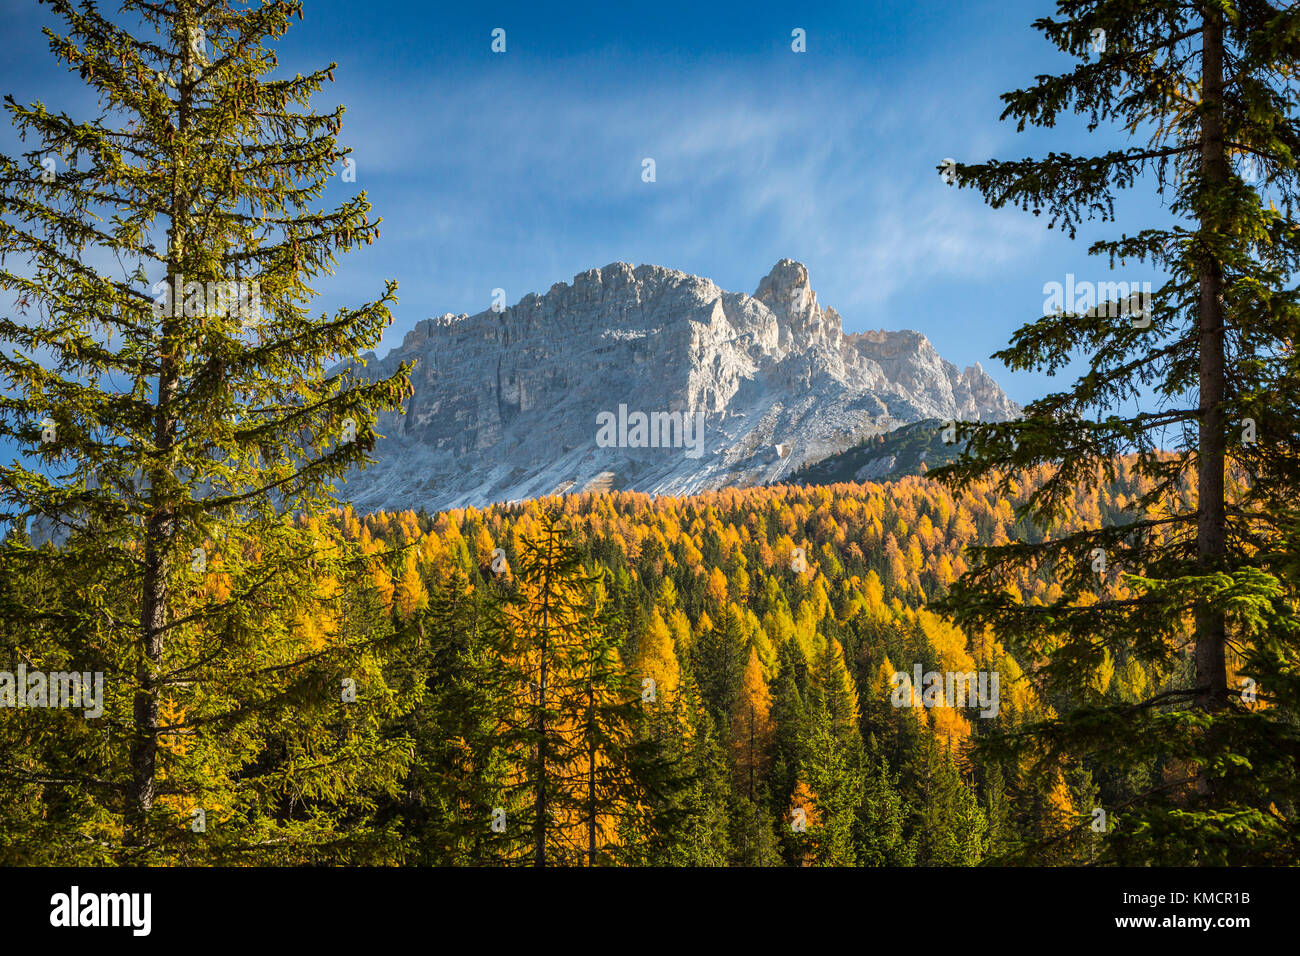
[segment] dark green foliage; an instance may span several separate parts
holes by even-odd
[[[945,866],[972,866],[981,862],[986,848],[987,821],[972,788],[962,779],[952,753],[932,742],[929,749],[917,831],[919,835],[918,862],[922,865]]]
[[[727,733],[731,713],[739,696],[747,651],[743,633],[743,624],[731,608],[724,609],[713,627],[699,637],[695,647],[692,662],[706,707],[713,716],[721,736]]]
[[[931,469],[956,462],[964,447],[964,442],[945,441],[944,431],[948,423],[928,419],[903,426],[887,433],[866,438],[843,451],[802,467],[780,480],[784,483],[803,485],[819,485],[866,480],[878,482],[898,479],[908,475],[920,475]],[[867,471],[861,480],[857,477],[865,467]]]
[[[856,837],[858,864],[864,866],[909,866],[915,863],[917,838],[908,836],[907,825],[909,813],[899,790],[897,777],[891,774],[888,762],[882,757],[864,776],[862,805],[858,811]]]
[[[408,846],[407,861],[428,865],[488,865],[504,858],[506,838],[491,828],[494,811],[501,807],[508,819],[518,815],[518,807],[507,800],[507,785],[520,768],[513,752],[501,746],[502,732],[513,697],[500,664],[500,649],[492,645],[486,613],[480,610],[463,571],[458,569],[432,594],[429,609],[422,615],[419,639],[409,638],[409,670],[397,659],[391,668],[417,684],[418,699],[403,728],[416,743],[415,758],[406,779],[406,792],[390,812],[400,819]]]
[[[1150,304],[1111,294],[1101,301],[1065,303],[1021,328],[998,357],[1010,368],[1057,372],[1078,358],[1087,368],[1069,387],[1029,404],[1022,421],[966,426],[967,455],[938,474],[958,489],[990,476],[1007,492],[1037,465],[1050,469],[1016,514],[1043,535],[976,550],[974,568],[952,590],[946,607],[969,632],[989,625],[1021,660],[1037,660],[1034,683],[1061,715],[1001,742],[1054,780],[1081,757],[1108,779],[1145,786],[1110,809],[1117,822],[1101,856],[1123,862],[1237,864],[1294,861],[1300,744],[1294,685],[1299,655],[1296,578],[1287,574],[1300,480],[1300,362],[1294,349],[1300,318],[1294,278],[1300,247],[1295,211],[1300,135],[1290,77],[1300,50],[1300,11],[1260,1],[1205,3],[1064,0],[1035,26],[1077,65],[1005,96],[1004,118],[1047,128],[1078,113],[1092,129],[1113,125],[1141,137],[1141,144],[1088,156],[1053,152],[1045,158],[957,166],[956,183],[980,191],[992,206],[1028,209],[1072,235],[1085,219],[1110,220],[1121,191],[1158,191],[1173,221],[1093,244],[1088,251],[1115,266],[1157,279]],[[1070,500],[1103,487],[1127,453],[1150,484],[1120,519],[1064,534],[1058,528]],[[1107,699],[1094,680],[1100,667],[1132,659],[1166,679],[1137,703]],[[1052,602],[1016,601],[1005,586],[1025,572],[1053,577],[1063,592]],[[1259,703],[1248,699],[1246,678],[1259,686]],[[1091,46],[1097,30],[1104,31],[1104,50]]]

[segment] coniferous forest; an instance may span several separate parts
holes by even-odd
[[[1129,131],[1125,146],[937,166],[946,187],[1066,234],[1112,220],[1125,192],[1158,195],[1171,219],[1095,241],[1085,251],[1104,262],[1153,262],[1169,277],[1148,302],[1068,303],[1020,326],[997,357],[1008,369],[1062,374],[1017,420],[927,424],[908,439],[946,449],[916,474],[878,483],[818,479],[676,496],[597,490],[445,511],[354,511],[343,480],[375,450],[378,415],[402,408],[414,369],[379,378],[364,368],[398,307],[396,278],[353,305],[322,313],[312,301],[349,251],[385,241],[364,190],[331,207],[324,186],[347,165],[342,110],[313,111],[336,66],[286,76],[274,49],[312,8],[297,0],[125,0],[119,5],[47,0],[57,24],[43,40],[99,108],[5,99],[24,150],[0,157],[0,435],[12,450],[0,471],[0,672],[0,865],[759,866],[1293,866],[1300,861],[1300,316],[1294,273],[1300,263],[1300,139],[1295,88],[1300,9],[1263,0],[1062,0],[1032,27],[1077,65],[1003,95],[1004,121],[1048,132],[1066,114]],[[15,675],[58,675],[84,706],[28,706],[37,685]]]

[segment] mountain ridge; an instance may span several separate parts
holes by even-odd
[[[731,485],[763,485],[796,468],[844,450],[870,435],[929,418],[1009,418],[1020,411],[977,362],[963,370],[942,358],[927,337],[915,330],[845,333],[839,312],[821,305],[803,264],[783,258],[761,279],[753,295],[723,290],[710,279],[659,266],[618,262],[585,271],[541,294],[529,293],[512,306],[421,320],[384,359],[368,355],[366,375],[389,375],[401,361],[416,359],[404,415],[384,413],[377,424],[376,464],[351,475],[339,495],[362,509],[424,507],[435,510],[612,486],[672,495]],[[703,422],[702,447],[691,457],[681,444],[638,444],[640,415],[654,439],[654,421],[683,427]],[[599,424],[629,420],[612,446]]]

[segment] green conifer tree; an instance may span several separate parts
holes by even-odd
[[[876,766],[865,774],[855,840],[857,861],[864,866],[913,866],[916,853],[916,839],[907,834],[907,825],[910,812],[899,791],[897,776],[891,773],[887,760],[881,757]]]
[[[514,690],[502,665],[501,649],[492,645],[488,617],[463,570],[455,566],[434,593],[420,623],[423,636],[418,642],[411,636],[404,645],[409,658],[392,668],[417,684],[418,701],[399,727],[416,744],[416,755],[406,781],[406,792],[392,810],[401,820],[409,848],[407,861],[427,865],[489,865],[509,858],[519,829],[520,806],[509,799],[508,786],[521,770],[518,752],[505,745],[505,731],[514,702]]]
[[[819,707],[810,715],[802,744],[803,756],[798,778],[807,785],[815,796],[815,811],[808,812],[817,821],[807,829],[807,841],[802,841],[806,862],[821,866],[850,866],[856,864],[854,833],[856,814],[862,798],[864,778],[860,768],[861,752],[858,744],[847,744],[836,734],[833,719],[825,707]]]
[[[1169,0],[1060,0],[1056,15],[1034,25],[1076,65],[1004,96],[1004,118],[1048,128],[1078,113],[1092,130],[1113,126],[1145,141],[1084,156],[1052,151],[1044,158],[958,166],[946,174],[956,185],[978,189],[994,207],[1012,205],[1041,214],[1072,236],[1086,219],[1110,220],[1122,190],[1151,189],[1163,197],[1172,221],[1093,243],[1089,251],[1125,271],[1115,279],[1145,278],[1162,268],[1168,277],[1149,298],[1132,287],[1050,304],[996,356],[1010,367],[1056,373],[1078,358],[1087,366],[1072,386],[1029,404],[1022,420],[962,429],[970,444],[965,458],[937,473],[960,488],[989,475],[1006,495],[1037,465],[1050,469],[1019,510],[1036,533],[1003,546],[977,550],[974,569],[952,589],[948,607],[971,632],[989,624],[1021,659],[1043,662],[1033,676],[1060,716],[1016,736],[1016,747],[1038,749],[1063,769],[1075,753],[1102,764],[1162,769],[1146,791],[1123,795],[1127,824],[1106,842],[1110,858],[1127,862],[1228,863],[1294,862],[1300,840],[1295,768],[1300,750],[1294,699],[1278,695],[1296,677],[1296,582],[1285,575],[1286,526],[1300,488],[1300,358],[1294,348],[1300,321],[1294,277],[1300,244],[1295,213],[1300,136],[1290,84],[1300,44],[1300,11],[1262,0],[1180,3]],[[1108,520],[1066,535],[1058,525],[1079,489],[1092,494],[1114,477],[1124,454],[1146,487]],[[1106,703],[1090,682],[1109,654],[1175,676],[1135,705]],[[1053,575],[1062,595],[1051,603],[1013,600],[1006,586],[1023,573]],[[1241,695],[1256,684],[1267,707],[1257,709]]]
[[[0,246],[6,254],[0,285],[16,299],[16,312],[0,320],[1,436],[19,444],[23,459],[0,470],[0,499],[11,522],[37,518],[57,532],[59,547],[34,550],[9,537],[0,556],[4,573],[39,573],[77,586],[51,588],[48,599],[4,607],[6,632],[16,639],[32,625],[58,628],[67,651],[105,671],[107,743],[95,768],[76,777],[106,842],[131,848],[122,858],[149,862],[168,855],[305,860],[312,844],[335,840],[349,794],[393,789],[409,748],[377,738],[364,716],[393,710],[372,641],[385,636],[340,627],[354,554],[321,528],[293,517],[326,508],[333,481],[366,458],[377,411],[396,407],[409,388],[405,367],[391,379],[366,383],[332,368],[379,344],[396,283],[372,303],[329,316],[309,314],[313,280],[331,270],[338,254],[378,236],[363,192],[326,211],[314,206],[347,154],[337,141],[343,109],[314,114],[306,105],[335,68],[280,78],[268,42],[280,38],[302,6],[293,0],[240,8],[191,0],[127,5],[115,20],[90,2],[52,0],[65,32],[49,32],[50,50],[99,97],[100,111],[88,120],[7,99],[6,109],[30,148],[21,158],[0,157]],[[342,678],[356,683],[354,700],[339,693]]]
[[[918,864],[935,866],[976,866],[982,861],[987,845],[987,821],[972,787],[963,779],[953,754],[937,741],[932,739],[927,754],[925,792],[918,816]]]

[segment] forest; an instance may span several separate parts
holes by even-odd
[[[1064,66],[1002,96],[1003,117],[1020,131],[1115,131],[1127,145],[1076,135],[1087,152],[935,164],[940,185],[1075,237],[1091,227],[1088,255],[1123,271],[1142,261],[1163,277],[1139,312],[1108,303],[1029,318],[992,357],[1007,370],[1060,378],[1012,420],[953,421],[860,440],[843,458],[797,472],[798,483],[669,497],[608,490],[452,511],[357,514],[341,501],[412,393],[412,364],[367,372],[397,306],[397,280],[383,279],[367,302],[316,313],[312,304],[344,255],[381,239],[365,190],[326,188],[353,164],[340,104],[320,105],[337,63],[289,75],[274,47],[305,14],[300,0],[124,0],[113,13],[90,0],[49,0],[48,52],[97,107],[81,115],[4,98],[22,153],[0,156],[0,443],[13,452],[0,475],[0,865],[882,866],[1091,865],[1295,866],[1300,854],[1300,335],[1300,128],[1294,113],[1300,10],[1263,1],[1064,0],[1035,24]],[[838,480],[886,448],[912,475],[879,484]],[[1154,197],[1115,234],[1096,238],[1123,193]],[[921,462],[933,426],[949,451]]]
[[[1107,653],[1089,675],[1086,695],[1039,696],[1020,661],[988,629],[967,634],[929,608],[966,569],[965,548],[1034,536],[990,483],[955,494],[931,479],[914,477],[896,483],[730,489],[684,498],[598,493],[437,514],[336,512],[286,526],[305,558],[296,587],[309,603],[293,617],[256,598],[256,541],[237,554],[212,541],[205,571],[194,575],[182,618],[238,606],[216,641],[197,627],[170,643],[158,764],[160,812],[171,820],[150,857],[179,862],[347,860],[411,864],[906,865],[1086,862],[1098,857],[1126,802],[1179,770],[1159,757],[1121,772],[1076,755],[978,753],[977,743],[1091,700],[1138,703],[1186,675],[1190,647],[1184,635],[1163,664]],[[3,844],[7,861],[114,861],[113,780],[122,771],[132,698],[126,682],[110,682],[104,721],[79,721],[64,711],[1,713],[7,761],[23,785],[5,789]],[[1001,696],[995,717],[971,706],[899,706],[894,674],[996,672]],[[1099,496],[1078,494],[1061,529],[1123,520],[1144,482],[1125,462]],[[32,666],[120,667],[49,631],[50,640],[13,640]],[[1018,600],[1051,605],[1061,594],[1051,574],[1015,581]],[[57,604],[116,603],[89,578]],[[75,799],[49,800],[49,776],[79,780]],[[1097,576],[1096,593],[1126,593],[1115,572]],[[25,596],[6,586],[6,603]]]

